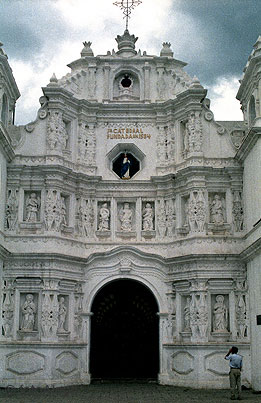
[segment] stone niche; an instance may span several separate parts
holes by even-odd
[[[39,327],[38,322],[38,293],[34,293],[22,292],[20,295],[19,323],[19,329],[17,333],[18,339],[27,340],[38,340],[39,336],[38,327]]]
[[[19,223],[19,229],[26,232],[35,233],[39,232],[42,228],[41,205],[41,191],[37,190],[24,190],[24,199],[23,214],[22,219],[23,221]]]
[[[68,321],[69,313],[69,296],[67,295],[60,294],[58,297],[58,323],[57,334],[59,339],[65,339],[69,337],[70,332],[68,331],[69,325]]]
[[[143,200],[142,203],[142,236],[145,238],[151,238],[155,237],[156,233],[155,228],[155,202],[150,200],[146,201]]]
[[[99,237],[104,237],[106,238],[111,236],[111,202],[106,200],[102,200],[104,201],[98,201],[97,206],[97,228],[96,235]]]
[[[229,232],[230,228],[230,226],[227,222],[226,201],[226,194],[221,192],[212,192],[214,193],[209,193],[209,215],[208,232],[215,234],[215,233],[219,234],[224,234],[225,232]]]
[[[211,336],[215,339],[221,342],[224,341],[228,341],[230,336],[229,319],[229,296],[224,294],[211,294],[211,315],[212,319],[211,328]]]
[[[192,333],[191,331],[190,322],[190,307],[191,299],[190,295],[183,295],[181,299],[181,310],[182,314],[181,327],[182,331],[181,332],[182,339],[185,341],[190,341]]]
[[[117,230],[116,234],[118,237],[125,238],[131,238],[136,237],[136,203],[132,201],[131,202],[126,200],[127,201],[122,201],[117,203]]]

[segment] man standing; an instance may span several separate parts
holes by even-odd
[[[238,348],[234,346],[228,351],[228,352],[224,358],[230,361],[229,366],[230,364],[230,371],[229,375],[230,379],[231,397],[231,400],[236,400],[236,390],[237,388],[238,396],[237,400],[241,400],[241,378],[242,362],[242,358],[243,357],[238,354]]]

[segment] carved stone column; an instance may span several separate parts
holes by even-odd
[[[148,64],[148,62],[145,62],[145,66],[143,67],[144,73],[144,98],[145,102],[149,102],[150,100],[150,72],[151,68]]]
[[[111,68],[106,62],[103,68],[104,76],[104,100],[105,102],[110,100],[110,82],[109,80],[110,76],[110,72]]]

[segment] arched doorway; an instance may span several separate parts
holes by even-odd
[[[145,286],[137,281],[121,279],[122,280],[113,281],[103,287],[97,294],[92,304],[91,335],[90,370],[92,378],[156,378],[159,371],[159,322],[157,314],[158,310],[158,306],[155,298],[151,291]]]

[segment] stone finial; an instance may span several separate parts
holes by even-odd
[[[57,85],[58,81],[57,77],[56,76],[54,72],[51,78],[50,77],[50,81],[48,85],[49,86],[53,86]]]
[[[127,29],[123,32],[125,33],[121,36],[119,34],[115,39],[118,44],[118,49],[119,49],[117,53],[119,56],[119,54],[128,56],[133,54],[134,56],[137,52],[135,50],[135,44],[138,39],[138,37],[133,36],[135,35],[130,35],[128,30]]]
[[[92,42],[88,41],[89,42],[84,41],[86,42],[83,42],[84,47],[81,52],[81,57],[95,56],[94,55],[94,54],[91,48]]]
[[[195,76],[194,76],[191,83],[189,88],[203,88],[203,87],[200,83],[199,79]]]
[[[171,48],[171,43],[167,42],[163,42],[162,46],[164,47],[161,50],[160,55],[161,57],[165,56],[169,57],[173,57],[173,52]]]

